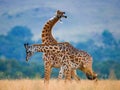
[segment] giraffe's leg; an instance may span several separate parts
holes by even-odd
[[[80,81],[80,79],[77,75],[76,70],[72,70],[71,73],[72,77],[77,81]]]
[[[64,71],[63,73],[64,70],[62,66],[61,66],[58,77],[58,81],[59,80],[63,78]]]
[[[45,62],[45,74],[44,81],[45,83],[49,83],[50,76],[51,72],[51,69],[50,62]]]
[[[70,81],[71,81],[71,68],[69,66],[65,65],[64,68],[65,80],[65,82]]]
[[[45,53],[43,54],[44,66],[44,71],[45,69],[44,74],[44,82],[45,84],[49,83],[50,76],[51,72],[51,63],[49,59],[50,59],[50,55]]]

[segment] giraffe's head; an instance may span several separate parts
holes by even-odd
[[[93,80],[97,79],[97,75],[98,76],[95,72],[94,73],[91,67],[83,67],[82,70],[86,75],[86,76],[89,80]]]
[[[59,10],[57,10],[56,15],[58,18],[63,18],[61,17],[67,18],[67,16],[63,15],[66,13]]]
[[[92,67],[92,63],[90,62],[86,64],[84,63],[80,69],[86,74],[86,76],[89,80],[93,80],[97,79],[97,75],[98,76],[93,70]]]
[[[89,80],[93,80],[97,79],[97,77],[98,75],[94,72],[90,73],[86,73],[86,75]]]
[[[27,43],[25,44],[24,45],[24,46],[26,50],[26,61],[28,61],[30,57],[34,54],[35,50],[33,46],[32,46]]]

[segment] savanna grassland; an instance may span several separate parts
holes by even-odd
[[[52,79],[54,80],[50,80],[50,82],[48,86],[44,84],[44,80],[34,80],[26,79],[22,79],[20,80],[0,80],[0,90],[120,90],[120,81],[118,80],[99,80],[97,83],[93,81],[85,80],[80,80],[82,81],[78,83],[78,82],[73,81],[70,83],[66,83],[62,80],[63,81],[59,81]]]

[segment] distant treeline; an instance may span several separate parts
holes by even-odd
[[[90,53],[94,59],[99,61],[110,60],[114,60],[119,61],[120,59],[120,39],[116,40],[112,34],[109,30],[104,30],[101,34],[97,35],[93,38],[91,38],[85,42],[80,42],[76,43],[70,42],[72,45],[79,49],[85,50],[86,51]],[[25,52],[24,43],[28,42],[29,43],[33,44],[34,43],[41,43],[41,42],[40,38],[38,41],[33,41],[32,36],[33,38],[33,34],[32,34],[30,29],[26,27],[20,26],[16,26],[12,28],[7,34],[8,35],[0,35],[0,57],[5,57],[10,59],[23,60],[25,59]],[[42,57],[39,55],[37,56],[35,57]]]
[[[44,78],[44,69],[43,60],[36,61],[32,62],[34,61],[25,62],[27,61],[12,60],[0,59],[0,79],[17,79],[28,78],[33,79],[38,78],[36,79],[40,78]],[[96,62],[93,63],[93,67],[94,71],[98,73],[99,80],[100,79],[120,79],[120,71],[119,73],[120,67],[120,61],[119,63],[114,61],[111,61],[107,60],[109,61],[104,61],[96,63]],[[57,78],[59,70],[60,69],[54,69],[56,68],[52,69],[51,78]],[[83,73],[79,70],[77,70],[77,72],[79,76],[80,77],[82,78],[80,79],[86,79],[86,77],[84,73]]]
[[[33,35],[30,29],[24,26],[16,26],[12,28],[11,29],[6,35],[0,35],[0,75],[0,79],[9,78],[37,78],[43,78],[44,76],[44,66],[41,53],[35,53],[31,58],[29,62],[25,62],[25,52],[24,43],[28,42],[29,43],[31,44],[36,43],[41,43],[41,40],[35,41],[32,39]],[[98,35],[95,35],[94,38],[91,38],[85,42],[79,42],[75,43],[73,42],[69,42],[76,48],[84,50],[90,53],[93,58],[93,67],[96,73],[97,72],[99,74],[99,78],[105,78],[103,79],[110,78],[115,78],[120,79],[120,40],[119,38],[116,40],[113,35],[109,30],[104,30],[103,32]],[[53,77],[57,77],[59,69],[53,69],[51,76]],[[85,75],[79,71],[78,70],[78,75],[79,73],[80,77],[85,78]]]

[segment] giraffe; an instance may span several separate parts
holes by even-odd
[[[56,44],[57,42],[53,36],[52,35],[52,29],[55,24],[60,20],[62,19],[60,18],[67,18],[67,16],[63,15],[66,13],[59,10],[57,10],[56,15],[52,18],[46,22],[43,28],[41,36],[42,42],[42,44]],[[59,57],[53,54],[45,53],[43,55],[44,62],[45,72],[45,82],[49,82],[47,81],[49,80],[52,67],[56,68],[60,68],[60,64],[59,61],[60,63]],[[81,79],[77,76],[76,71],[77,70],[73,70],[71,73],[73,78],[74,76],[75,80],[79,81]],[[60,77],[59,78],[60,80]]]
[[[82,71],[86,74],[87,78],[91,80],[97,79],[97,75],[92,69],[92,58],[87,52],[80,50],[77,49],[73,47],[70,43],[66,42],[62,42],[64,43],[50,44],[35,44],[31,45],[25,44],[24,45],[26,49],[26,58],[30,57],[31,56],[36,52],[43,52],[52,54],[56,54],[55,55],[60,57],[60,61],[61,67],[59,74],[60,77],[63,76],[63,72],[65,76],[65,80],[71,80],[71,70],[75,70],[78,69]]]

